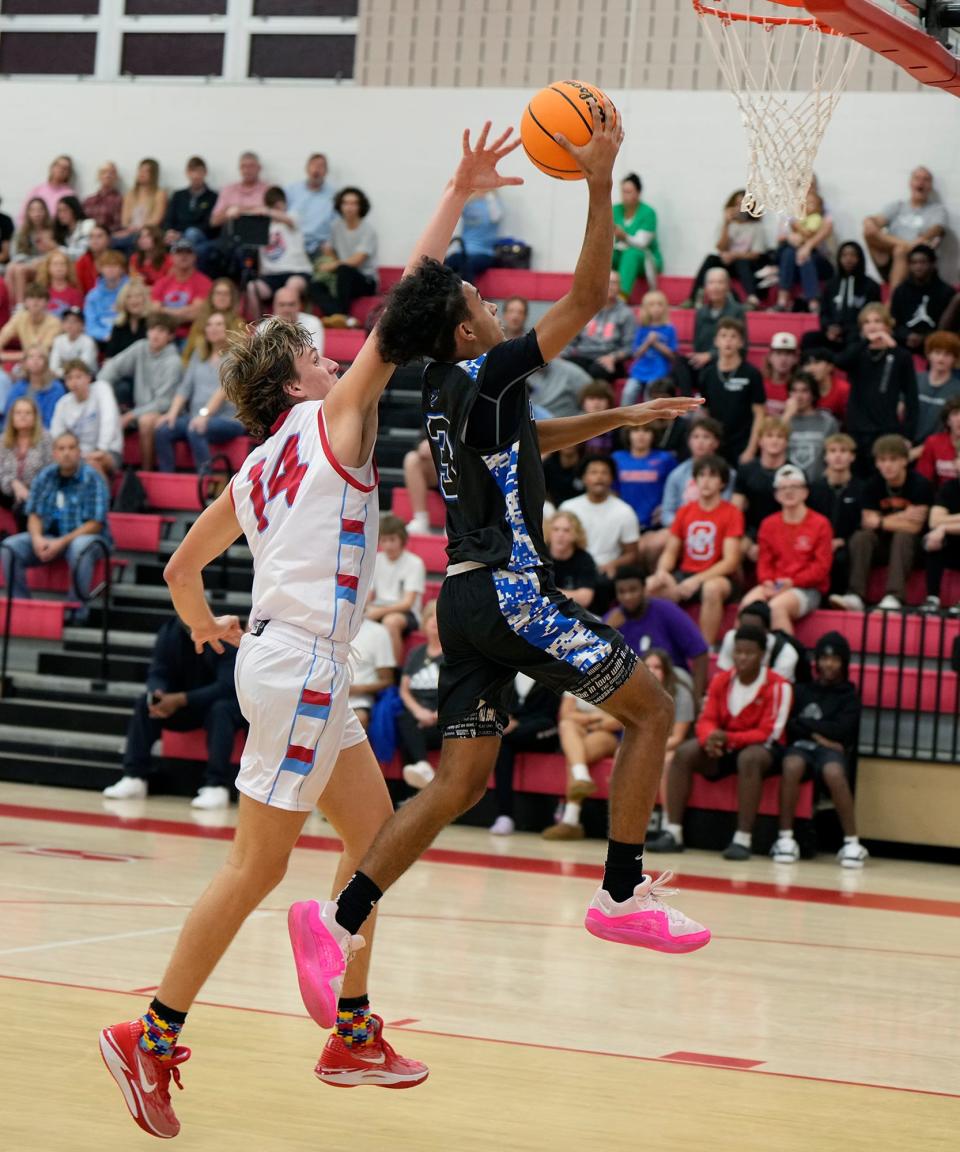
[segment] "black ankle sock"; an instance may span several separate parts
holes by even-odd
[[[183,1012],[179,1012],[163,1004],[157,998],[153,998],[149,1007],[158,1017],[170,1023],[182,1026],[187,1018],[187,1013]]]
[[[643,880],[643,841],[634,845],[609,839],[602,885],[603,889],[608,892],[614,901],[621,902],[631,898],[635,888]]]
[[[353,935],[357,933],[383,894],[374,882],[362,872],[357,871],[336,899],[338,909],[335,917],[337,922]]]
[[[369,1008],[369,998],[367,993],[356,997],[340,997],[338,1001],[338,1012],[352,1012]]]

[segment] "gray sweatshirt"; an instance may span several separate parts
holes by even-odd
[[[182,375],[182,363],[175,344],[171,342],[156,356],[150,350],[147,338],[137,341],[118,355],[107,361],[100,371],[99,379],[112,385],[122,379],[132,378],[134,382],[132,413],[136,416],[149,412],[165,413],[169,408]]]

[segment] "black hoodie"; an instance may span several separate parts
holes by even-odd
[[[842,679],[832,683],[816,680],[796,685],[793,709],[788,724],[788,739],[791,743],[810,739],[816,734],[841,744],[848,757],[855,753],[858,740],[861,706],[856,687],[848,678],[850,659],[850,648],[845,638],[839,632],[830,632],[821,637],[816,646],[817,658],[829,649],[836,651],[843,661]]]
[[[932,277],[922,284],[907,277],[891,294],[890,308],[895,324],[894,336],[900,344],[905,344],[909,335],[925,336],[936,329],[942,316],[954,297],[954,289],[941,278],[934,267]]]
[[[852,274],[844,273],[840,268],[837,275],[826,283],[821,299],[820,325],[823,332],[833,325],[839,325],[843,330],[842,343],[847,343],[854,339],[858,332],[857,318],[860,311],[867,303],[880,301],[881,292],[880,285],[866,274],[863,248],[856,242],[848,241],[841,245],[838,251],[838,258],[846,248],[856,252],[858,259],[857,266]]]

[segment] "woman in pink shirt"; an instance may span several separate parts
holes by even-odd
[[[35,187],[29,192],[19,217],[19,222],[22,226],[30,200],[37,198],[44,202],[50,215],[54,215],[57,203],[65,195],[75,194],[72,184],[74,177],[73,163],[69,156],[61,155],[56,157],[50,165],[47,181]]]

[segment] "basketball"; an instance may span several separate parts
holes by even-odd
[[[605,95],[599,88],[579,81],[570,80],[557,82],[537,92],[528,103],[521,120],[521,140],[528,158],[539,170],[556,179],[579,180],[585,177],[571,156],[553,137],[558,133],[564,135],[571,143],[580,146],[586,144],[592,135],[591,104],[602,104]]]

